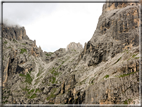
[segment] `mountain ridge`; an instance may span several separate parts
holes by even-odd
[[[58,49],[54,52],[43,52],[41,48],[36,46],[36,42],[29,39],[24,28],[9,27],[3,26],[3,91],[3,103],[8,104],[8,103],[17,104],[84,104],[140,104],[139,93],[139,60],[140,56],[139,49],[139,6],[137,3],[105,3],[103,7],[103,11],[101,16],[100,16],[98,24],[93,36],[85,45],[83,49],[82,44],[72,42],[67,46],[67,50],[63,48]]]

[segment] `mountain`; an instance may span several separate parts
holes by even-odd
[[[120,3],[114,2],[112,3],[108,2],[104,4],[102,14],[99,19],[97,27],[91,39],[87,42],[83,48],[81,44],[73,42],[68,45],[66,49],[61,48],[54,52],[43,52],[42,48],[36,46],[36,41],[31,41],[27,35],[24,27],[14,27],[3,25],[3,57],[2,55],[3,63],[2,69],[3,73],[3,91],[3,103],[8,104],[75,104],[140,104],[139,93],[139,61],[140,57],[139,48],[140,50],[139,41],[139,25],[140,21],[139,10],[139,3],[128,3],[130,2]]]

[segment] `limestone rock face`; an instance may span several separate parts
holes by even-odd
[[[82,45],[79,43],[71,42],[67,47],[67,51],[75,51],[73,50],[78,51],[79,51],[83,49]]]
[[[43,51],[42,51],[41,47],[38,48],[35,43],[35,41],[30,40],[26,34],[24,27],[18,28],[20,27],[11,27],[3,25],[3,87],[9,78],[15,74],[19,74],[20,73],[25,74],[25,73],[30,71],[34,69],[35,69],[35,62],[30,61],[30,56],[38,57],[42,57],[42,55]]]
[[[75,104],[125,104],[135,104],[132,106],[136,106],[136,104],[140,104],[139,90],[139,65],[140,61],[139,40],[139,26],[140,20],[139,11],[139,7],[138,3],[113,3],[108,2],[104,4],[102,14],[99,19],[97,27],[92,37],[89,41],[85,43],[84,47],[83,49],[81,44],[73,42],[68,45],[67,49],[61,48],[53,52],[43,52],[41,48],[36,46],[36,42],[29,39],[26,35],[24,28],[10,27],[3,26],[3,54],[2,58],[3,62],[2,68],[3,74],[3,84],[2,82],[3,90],[3,103],[8,104]]]
[[[89,60],[88,61],[88,66],[91,66],[99,63],[103,61],[106,61],[113,57],[118,53],[122,52],[123,50],[130,49],[134,46],[139,46],[139,18],[140,20],[139,13],[139,8],[138,4],[134,5],[127,5],[127,3],[121,3],[126,5],[119,8],[114,8],[108,11],[104,10],[105,12],[100,16],[96,31],[95,31],[93,36],[90,41],[86,44],[84,50],[80,56],[80,58],[86,59],[86,57],[88,57],[87,59],[89,59],[89,56],[91,55],[90,60]],[[103,5],[106,6],[104,5],[108,6],[105,8],[111,7],[109,6],[117,4],[115,3],[107,3]]]
[[[107,0],[107,2],[108,3],[104,4],[103,9],[103,13],[106,12],[116,9],[120,9],[128,6],[137,6],[140,4],[137,2],[138,0],[135,2],[134,2],[130,0],[119,0],[118,2],[114,0],[116,2],[112,2],[112,0]]]
[[[3,26],[3,37],[9,39],[9,40],[16,39],[14,40],[19,40],[26,39],[24,40],[29,39],[27,35],[26,36],[26,31],[24,27],[21,28],[17,27],[12,27],[4,25]]]

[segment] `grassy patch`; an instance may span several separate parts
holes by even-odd
[[[129,104],[132,100],[133,99],[128,99]]]
[[[43,72],[43,68],[42,68],[40,69],[39,70],[39,71],[37,75],[37,77],[41,75],[44,71]]]
[[[27,93],[30,94],[34,92],[34,89],[32,89],[32,90]]]
[[[13,40],[14,42],[18,42],[14,39]]]
[[[21,88],[23,91],[28,92],[30,89],[29,90],[27,86],[23,89]]]
[[[135,57],[135,59],[139,59],[141,57]]]
[[[22,43],[22,45],[27,45],[24,43]]]
[[[122,57],[120,57],[113,65],[120,61]]]
[[[4,104],[8,102],[7,100],[2,102],[3,104],[4,102]]]
[[[48,71],[50,71],[50,73],[54,76],[52,77],[51,77],[49,81],[53,84],[57,82],[56,79],[57,75],[58,77],[60,73],[57,71],[61,66],[61,64],[58,68],[54,68],[54,67]]]
[[[38,89],[36,89],[35,92],[36,94],[39,90],[40,93],[40,90]]]
[[[10,97],[2,96],[2,99],[8,99]]]
[[[50,56],[54,53],[50,52],[52,53],[47,53],[46,56]]]
[[[29,83],[30,85],[32,81],[33,80],[29,74],[28,75],[27,73],[25,82]]]
[[[65,61],[63,61],[62,63],[63,65]]]
[[[25,75],[23,74],[19,74],[19,76],[25,77]]]
[[[53,84],[56,83],[56,77],[51,77],[49,81]]]
[[[5,41],[4,40],[4,44],[7,44],[9,42]]]
[[[33,95],[28,97],[30,99],[36,98],[36,94],[34,93]]]
[[[27,85],[26,88],[22,89],[21,87],[21,89],[26,92],[26,97],[30,99],[36,98],[37,97],[36,94],[39,90],[40,93],[40,90],[38,89],[33,89],[31,90],[27,88]]]
[[[8,47],[9,50],[11,47]]]
[[[29,83],[30,85],[32,81],[33,80],[28,72],[25,76],[24,74],[20,74],[18,75],[26,78],[25,82]]]
[[[55,97],[55,94],[54,93],[56,92],[56,88],[53,88],[51,91],[50,95],[47,97],[47,101],[48,100]]]
[[[43,79],[43,76],[40,77],[35,80],[36,81],[34,85],[37,85],[39,82],[42,77]]]
[[[51,74],[53,74],[54,76],[58,76],[59,74],[54,67],[50,70]],[[57,68],[57,70],[58,70],[58,69]]]
[[[141,57],[135,57],[139,54],[134,54],[127,60],[131,60],[131,58],[139,59]]]
[[[30,74],[32,71],[29,71]]]
[[[124,104],[128,104],[127,99],[126,101],[125,99]]]
[[[104,78],[109,78],[109,75],[105,75],[107,76],[104,76]]]
[[[53,68],[49,70],[50,72],[53,76],[49,81],[53,83],[57,83],[56,79],[57,75],[58,77],[60,73],[58,71],[59,67],[60,69],[61,67],[70,57],[68,58],[64,61],[62,61],[61,65],[60,65],[56,68],[53,67]],[[61,60],[60,58],[59,60]]]
[[[133,58],[139,54],[135,54],[131,57]]]
[[[21,49],[21,50],[20,54],[24,54],[22,53],[27,52],[27,50],[25,49]]]
[[[137,70],[136,72],[132,72],[127,74],[120,75],[119,78],[122,77],[129,76],[127,75],[133,74],[137,72],[138,72]]]

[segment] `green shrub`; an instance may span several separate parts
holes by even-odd
[[[14,39],[13,40],[14,42],[18,42]]]
[[[54,53],[51,52],[49,53],[47,53],[46,56],[50,56]]]
[[[59,74],[54,68],[51,72],[51,74],[55,75],[53,76],[58,76]]]
[[[28,74],[27,73],[25,82],[29,83],[30,85],[32,81],[32,80],[31,76]]]
[[[126,101],[125,99],[124,104],[128,104],[127,99]]]
[[[63,61],[62,63],[63,65],[65,61]]]
[[[134,54],[127,60],[131,60],[132,58],[139,59],[141,57],[135,57],[139,54]]]
[[[30,94],[35,91],[33,90],[35,89],[32,89],[32,90],[27,93]]]
[[[4,103],[4,104],[8,102],[7,100],[2,102]]]
[[[20,54],[24,54],[22,53],[27,52],[27,50],[25,49],[21,49],[21,50]]]
[[[141,57],[135,57],[135,59],[139,59]]]
[[[109,75],[105,75],[107,76],[104,76],[104,78],[109,78]]]
[[[32,81],[33,80],[28,72],[25,76],[24,74],[20,74],[18,75],[26,78],[25,82],[29,83],[30,85]]]
[[[12,47],[8,47],[8,49],[10,48]]]
[[[7,44],[9,42],[5,41],[4,44]]]
[[[25,77],[25,75],[23,74],[19,74],[19,76],[21,76]]]
[[[131,100],[133,99],[128,99],[129,102],[133,101]]]
[[[134,57],[138,55],[139,54],[135,54],[131,57],[135,58]]]
[[[56,81],[56,77],[51,77],[50,80],[50,81],[53,85]]]
[[[39,91],[40,92],[39,88],[38,90],[37,88],[35,92],[36,93]]]

